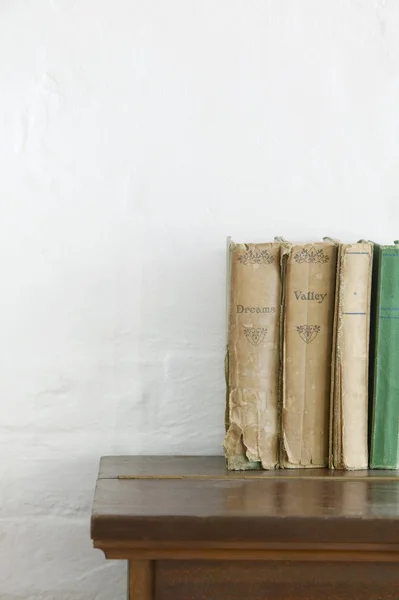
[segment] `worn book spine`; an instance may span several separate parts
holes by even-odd
[[[329,422],[329,441],[328,466],[330,469],[334,469],[334,449],[341,444],[341,439],[337,439],[339,438],[342,430],[334,425],[334,419],[339,418],[340,404],[335,405],[334,400],[335,387],[338,383],[339,374],[337,371],[337,363],[336,359],[337,353],[337,328],[339,308],[339,283],[340,281],[339,266],[341,258],[342,245],[338,243],[337,252],[337,258],[336,279],[334,305],[334,312],[332,338],[331,366],[330,381],[330,399]]]
[[[282,408],[280,454],[280,467],[287,468],[328,467],[329,447],[330,388],[332,352],[332,336],[336,275],[337,243],[326,241],[301,245],[286,245],[283,254],[286,258],[285,272],[283,344]]]
[[[331,390],[331,414],[332,448],[330,448],[334,468],[352,470],[368,468],[368,391],[370,312],[373,253],[373,244],[369,242],[360,242],[355,244],[340,244],[338,249],[333,355],[333,372]]]
[[[261,468],[266,469],[275,469],[278,463],[279,327],[281,286],[280,267],[280,243],[244,244],[236,244],[230,241],[228,252],[228,316],[226,377],[227,389],[226,432],[224,443],[225,454],[228,468],[232,470]]]
[[[399,468],[399,371],[398,367],[399,345],[399,241],[392,246],[379,246],[376,250],[376,273],[373,285],[375,289],[375,306],[373,328],[374,347],[372,353],[374,359],[373,370],[373,389],[370,464],[371,468],[395,469]]]

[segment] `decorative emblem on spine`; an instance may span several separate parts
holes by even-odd
[[[297,331],[304,342],[308,344],[309,343],[313,341],[317,336],[320,331],[320,326],[318,325],[302,325],[296,327]]]
[[[308,248],[302,248],[300,252],[296,253],[294,256],[294,260],[298,263],[327,263],[330,257],[324,253],[323,249],[316,250],[315,248],[306,249]]]
[[[247,339],[252,345],[256,346],[260,344],[264,339],[268,329],[264,328],[244,327],[244,333]]]
[[[260,250],[256,248],[256,250],[250,249],[243,253],[238,256],[237,259],[240,263],[244,265],[255,264],[270,264],[274,262],[274,257],[266,250]]]

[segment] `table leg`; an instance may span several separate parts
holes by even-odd
[[[130,560],[128,564],[128,581],[129,591],[128,600],[153,600],[153,561],[149,560]]]

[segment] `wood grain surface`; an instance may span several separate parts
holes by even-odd
[[[370,569],[368,565],[360,563],[280,562],[231,563],[227,561],[214,562],[210,561],[161,561],[156,564],[155,595],[156,600],[176,600],[177,598],[195,600],[356,600],[397,600],[399,587],[399,570],[395,564],[379,564],[377,569]]]
[[[192,458],[121,457],[102,460],[93,506],[91,530],[93,540],[144,541],[261,542],[304,543],[381,544],[385,546],[399,543],[399,477],[391,473],[384,477],[382,473],[358,472],[340,477],[327,470],[310,474],[308,470],[289,471],[280,476],[264,474],[260,477],[230,476],[220,462],[220,457]],[[211,476],[205,477],[208,470]]]
[[[208,480],[217,479],[241,480],[246,479],[295,479],[299,478],[309,480],[315,479],[354,480],[364,479],[373,480],[381,479],[399,481],[399,471],[385,470],[368,470],[350,471],[323,469],[299,469],[295,470],[285,469],[267,471],[263,470],[247,471],[227,471],[224,456],[106,456],[101,458],[98,479],[155,479],[159,478],[184,479],[204,479]]]

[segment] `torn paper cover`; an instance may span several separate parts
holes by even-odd
[[[227,381],[226,432],[224,447],[228,469],[276,468],[278,461],[278,428],[279,366],[279,325],[281,288],[280,265],[280,243],[244,244],[228,243],[227,361],[226,372]]]

